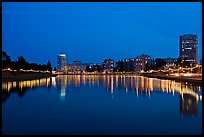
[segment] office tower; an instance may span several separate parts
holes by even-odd
[[[190,64],[195,64],[193,63],[197,64],[198,62],[198,36],[196,35],[190,34],[187,34],[180,36],[180,56],[182,59],[182,63],[184,60],[186,56],[186,61]]]
[[[58,68],[59,73],[60,72],[65,71],[65,70],[67,66],[67,62],[66,55],[64,54],[58,54],[57,60]]]

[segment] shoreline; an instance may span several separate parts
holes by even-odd
[[[119,74],[113,74],[109,73],[111,74],[58,74],[61,75],[89,75],[87,76],[92,75],[96,75],[100,76],[107,75],[115,75],[113,76],[117,75],[130,76],[142,76],[150,78],[155,78],[167,80],[175,80],[177,82],[186,82],[197,85],[202,86],[202,78],[193,78],[181,76],[171,76],[163,75],[149,74],[145,74],[139,73],[141,74],[137,73],[139,74],[133,73],[128,73],[130,74],[125,73],[121,74],[123,73]]]
[[[8,82],[17,81],[21,81],[34,80],[43,78],[54,77],[58,75],[59,74],[39,74],[37,75],[31,75],[23,76],[25,75],[19,76],[2,76],[2,82]]]
[[[187,82],[193,84],[202,86],[202,77],[201,79],[197,78],[193,78],[180,76],[173,76],[161,75],[147,74],[141,74],[141,76],[144,76],[150,78],[155,78],[169,80],[175,80],[177,82]]]
[[[159,75],[153,74],[39,74],[35,75],[28,75],[24,76],[26,75],[10,76],[2,76],[2,82],[5,82],[20,81],[33,80],[42,78],[55,77],[59,75],[89,75],[87,76],[94,75],[102,76],[105,75],[118,75],[122,76],[120,75],[131,76],[142,76],[150,78],[154,78],[170,80],[174,80],[178,82],[186,82],[197,85],[202,85],[202,78],[194,78],[179,76],[180,77],[176,76]]]

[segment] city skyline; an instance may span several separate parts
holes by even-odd
[[[50,60],[52,65],[52,68],[57,67],[57,60],[56,58],[59,53],[67,54],[68,64],[75,60],[79,60],[86,63],[100,63],[107,58],[111,58],[115,61],[127,58],[134,58],[139,55],[144,54],[150,55],[153,58],[163,58],[170,57],[175,58],[179,57],[179,36],[186,34],[193,34],[198,35],[198,64],[202,58],[202,23],[201,25],[202,6],[200,2],[184,3],[165,3],[150,3],[79,3],[31,3],[33,2],[25,3],[9,3],[3,2],[2,5],[2,36],[3,40],[2,45],[2,50],[7,52],[12,60],[17,60],[17,57],[23,55],[27,61],[39,63],[43,64]]]

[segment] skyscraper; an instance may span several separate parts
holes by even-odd
[[[190,64],[197,63],[198,63],[198,36],[196,35],[190,34],[187,34],[180,36],[180,57],[182,58],[182,62],[183,62],[185,57],[186,57],[186,61],[190,63]]]
[[[66,55],[64,54],[58,54],[57,63],[58,65],[58,69],[56,69],[60,72],[64,71],[66,69],[67,63]]]

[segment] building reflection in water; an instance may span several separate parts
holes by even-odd
[[[104,88],[105,91],[109,93],[113,96],[115,91],[129,93],[135,93],[137,97],[143,96],[144,97],[146,96],[151,97],[151,92],[166,93],[173,95],[176,93],[180,95],[180,113],[183,115],[197,116],[198,110],[198,101],[202,101],[202,92],[197,91],[202,91],[202,87],[198,86],[191,85],[184,83],[177,82],[170,80],[164,80],[153,78],[148,78],[141,76],[133,76],[115,75],[117,76],[111,75],[104,75],[100,76],[96,75],[59,75],[56,77],[52,77],[52,78],[36,80],[19,82],[12,82],[2,83],[3,93],[7,92],[3,96],[3,98],[8,98],[11,90],[18,88],[20,93],[21,93],[23,89],[27,88],[31,88],[39,86],[47,86],[49,87],[51,83],[52,86],[57,88],[60,95],[61,100],[65,100],[67,89],[69,87],[80,88],[87,87],[99,87]]]
[[[181,115],[186,116],[193,116],[193,117],[198,115],[198,98],[190,94],[180,94],[180,111]],[[190,87],[190,88],[194,90],[192,91],[198,91],[198,87],[196,86],[197,87],[193,86],[193,88],[191,84]],[[182,90],[188,87],[190,85],[182,85],[181,90]]]
[[[58,89],[57,91],[60,92],[60,97],[62,101],[66,101],[65,100],[67,89],[67,84],[68,80],[67,75],[59,75],[56,79],[57,90]]]
[[[202,100],[202,95],[198,93],[198,86],[189,85],[184,83],[184,84],[177,82],[169,80],[162,80],[154,78],[148,78],[140,76],[126,76],[120,75],[122,76],[116,75],[117,76],[111,75],[104,75],[100,76],[94,75],[71,75],[67,76],[59,76],[58,78],[60,82],[60,80],[65,82],[61,86],[61,88],[66,88],[68,84],[68,86],[73,86],[76,88],[87,86],[91,87],[100,86],[106,91],[113,95],[115,90],[113,89],[116,88],[118,92],[120,92],[125,91],[126,93],[131,92],[136,93],[137,97],[143,95],[141,96],[146,96],[150,97],[152,91],[162,93],[167,93],[172,95],[173,97],[175,93],[176,93],[180,95],[181,96],[180,105],[180,110],[182,115],[188,114],[192,116],[196,116],[197,115],[198,107],[198,101]],[[65,85],[66,81],[66,77],[67,79],[67,85]],[[63,91],[65,90],[60,90]]]

